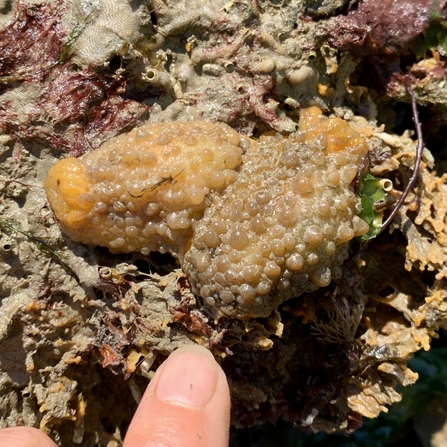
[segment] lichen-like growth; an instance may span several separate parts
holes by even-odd
[[[217,316],[224,315],[240,318],[266,316],[278,305],[288,298],[326,286],[341,275],[340,266],[348,255],[348,241],[368,231],[368,225],[357,216],[361,210],[361,203],[351,187],[368,147],[364,139],[340,118],[326,118],[316,106],[302,111],[299,124],[301,130],[288,138],[280,136],[262,138],[259,143],[251,143],[225,125],[199,122],[146,125],[110,140],[99,149],[78,159],[70,158],[58,162],[49,172],[45,186],[51,204],[64,232],[75,240],[89,244],[107,246],[114,252],[151,251],[169,252],[178,258],[190,281],[193,291],[200,295]],[[247,152],[242,156],[242,145]]]
[[[45,190],[63,231],[74,240],[92,245],[106,246],[113,252],[127,252],[140,251],[146,255],[151,251],[170,252],[181,260],[192,234],[192,223],[201,216],[207,205],[206,198],[210,191],[218,191],[223,189],[236,178],[235,169],[241,164],[242,146],[250,144],[227,125],[202,122],[181,123],[177,122],[145,125],[110,140],[98,149],[79,158],[67,158],[56,163],[49,172],[45,182]]]

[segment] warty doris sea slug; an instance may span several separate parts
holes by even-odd
[[[183,122],[147,124],[110,140],[96,150],[81,157],[61,160],[52,167],[45,182],[47,196],[64,233],[77,241],[93,245],[107,246],[112,252],[151,251],[169,252],[178,258],[194,292],[202,297],[214,317],[226,316],[244,318],[267,316],[279,304],[294,296],[326,286],[341,275],[340,266],[347,257],[350,239],[368,232],[368,225],[358,217],[362,206],[351,185],[368,150],[366,141],[342,119],[325,117],[317,106],[301,111],[298,132],[288,137],[264,137],[257,144],[241,136],[226,125],[203,122]]]
[[[367,142],[342,119],[325,117],[316,106],[300,112],[299,132],[286,138],[279,136],[262,138],[258,146],[247,151],[237,177],[221,194],[216,194],[204,215],[195,225],[193,243],[186,255],[183,268],[189,278],[193,291],[204,299],[216,318],[222,315],[239,318],[267,316],[281,303],[304,292],[309,292],[328,285],[333,278],[339,278],[341,274],[340,266],[347,257],[349,240],[368,231],[368,224],[357,216],[361,211],[361,204],[351,185],[368,150]]]
[[[194,221],[201,217],[208,204],[209,191],[221,191],[236,178],[236,169],[240,164],[244,146],[249,145],[249,140],[244,138],[225,124],[198,121],[185,122],[147,124],[109,140],[99,148],[78,158],[67,158],[59,161],[51,168],[45,181],[45,188],[48,199],[64,233],[74,240],[91,245],[106,246],[114,253],[140,251],[144,254],[154,251],[169,252],[181,260],[192,236]]]

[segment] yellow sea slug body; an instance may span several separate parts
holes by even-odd
[[[288,136],[263,137],[257,144],[241,136],[226,125],[198,122],[147,124],[110,140],[98,149],[81,157],[62,160],[51,169],[45,182],[45,188],[51,205],[65,233],[76,241],[109,247],[112,252],[152,251],[169,252],[178,258],[194,292],[202,297],[214,316],[242,318],[266,316],[281,303],[304,292],[326,286],[341,274],[340,266],[348,255],[348,246],[351,239],[368,231],[368,225],[358,217],[362,206],[351,185],[368,150],[367,142],[342,119],[325,117],[317,107],[301,111],[298,133]]]
[[[59,161],[56,168],[51,169],[45,181],[45,188],[49,200],[58,217],[70,228],[76,228],[81,225],[86,216],[94,206],[94,201],[83,199],[90,190],[92,186],[89,178],[85,175],[85,171],[81,162],[75,158],[68,158]]]
[[[52,167],[45,181],[45,190],[63,231],[74,240],[92,245],[106,246],[113,252],[127,252],[140,251],[147,255],[150,251],[170,252],[181,259],[192,235],[192,223],[200,217],[207,205],[207,197],[210,191],[221,191],[236,178],[236,168],[241,164],[242,146],[248,142],[227,125],[204,122],[147,124],[109,140],[98,149],[77,159],[71,158],[61,160]]]
[[[340,266],[348,255],[348,243],[352,238],[368,231],[368,225],[356,215],[361,211],[360,202],[350,185],[357,175],[358,165],[368,151],[367,143],[343,120],[325,118],[319,109],[311,108],[302,112],[300,119],[300,131],[289,138],[269,137],[261,140],[256,148],[249,149],[243,158],[243,163],[236,180],[222,193],[215,195],[203,218],[196,223],[193,244],[185,257],[183,268],[189,278],[194,292],[201,295],[217,317],[222,314],[238,318],[266,316],[281,303],[290,298],[328,285],[332,278],[341,276]]]

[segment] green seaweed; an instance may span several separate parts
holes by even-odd
[[[73,28],[69,34],[65,43],[63,46],[57,62],[58,64],[65,62],[70,56],[73,50],[74,46],[86,28],[93,20],[97,11],[96,9],[92,9],[85,17],[84,23],[77,23]]]
[[[442,14],[434,12],[431,16],[431,22],[429,26],[425,32],[423,36],[421,36],[416,46],[416,54],[418,58],[425,58],[427,50],[437,49],[438,47],[442,48],[447,53],[447,22]]]
[[[68,59],[72,52],[74,46],[78,39],[85,29],[86,24],[81,25],[77,24],[73,29],[68,36],[67,40],[63,46],[61,52],[58,59],[58,63],[63,63]]]
[[[369,231],[360,238],[361,242],[365,242],[375,237],[380,233],[382,226],[382,212],[377,210],[377,204],[383,202],[386,196],[386,193],[378,179],[370,174],[367,174],[360,179],[358,193],[361,199],[362,211],[359,216],[361,218],[369,224]]]

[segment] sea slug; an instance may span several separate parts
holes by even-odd
[[[266,316],[281,303],[292,297],[329,285],[332,279],[341,276],[340,266],[348,255],[349,240],[368,232],[368,224],[357,216],[361,211],[361,204],[351,185],[358,173],[358,169],[368,150],[367,142],[342,119],[325,117],[316,106],[300,112],[299,132],[286,138],[279,136],[262,138],[257,146],[246,152],[236,180],[221,193],[215,195],[203,218],[195,224],[193,244],[185,257],[183,268],[189,278],[193,291],[202,297],[216,316],[223,314],[238,318]]]
[[[245,318],[266,316],[281,303],[292,297],[326,286],[341,275],[340,266],[348,256],[349,240],[368,232],[368,224],[358,217],[362,204],[352,187],[368,150],[367,142],[342,119],[325,117],[317,107],[301,110],[298,132],[288,136],[266,136],[255,142],[239,135],[226,125],[201,122],[183,122],[148,124],[110,140],[98,149],[77,159],[71,158],[59,161],[49,172],[44,185],[50,202],[65,234],[80,242],[106,246],[113,252],[150,251],[170,252],[177,257],[190,282],[193,291],[202,298],[213,315]]]
[[[114,253],[140,251],[144,254],[154,251],[169,252],[181,260],[192,236],[194,221],[201,217],[207,206],[209,191],[223,191],[236,177],[236,168],[241,164],[243,148],[251,143],[227,125],[196,121],[186,122],[147,124],[111,139],[97,149],[78,158],[68,158],[60,160],[50,170],[45,181],[46,194],[63,232],[76,241],[91,245],[106,246]]]

